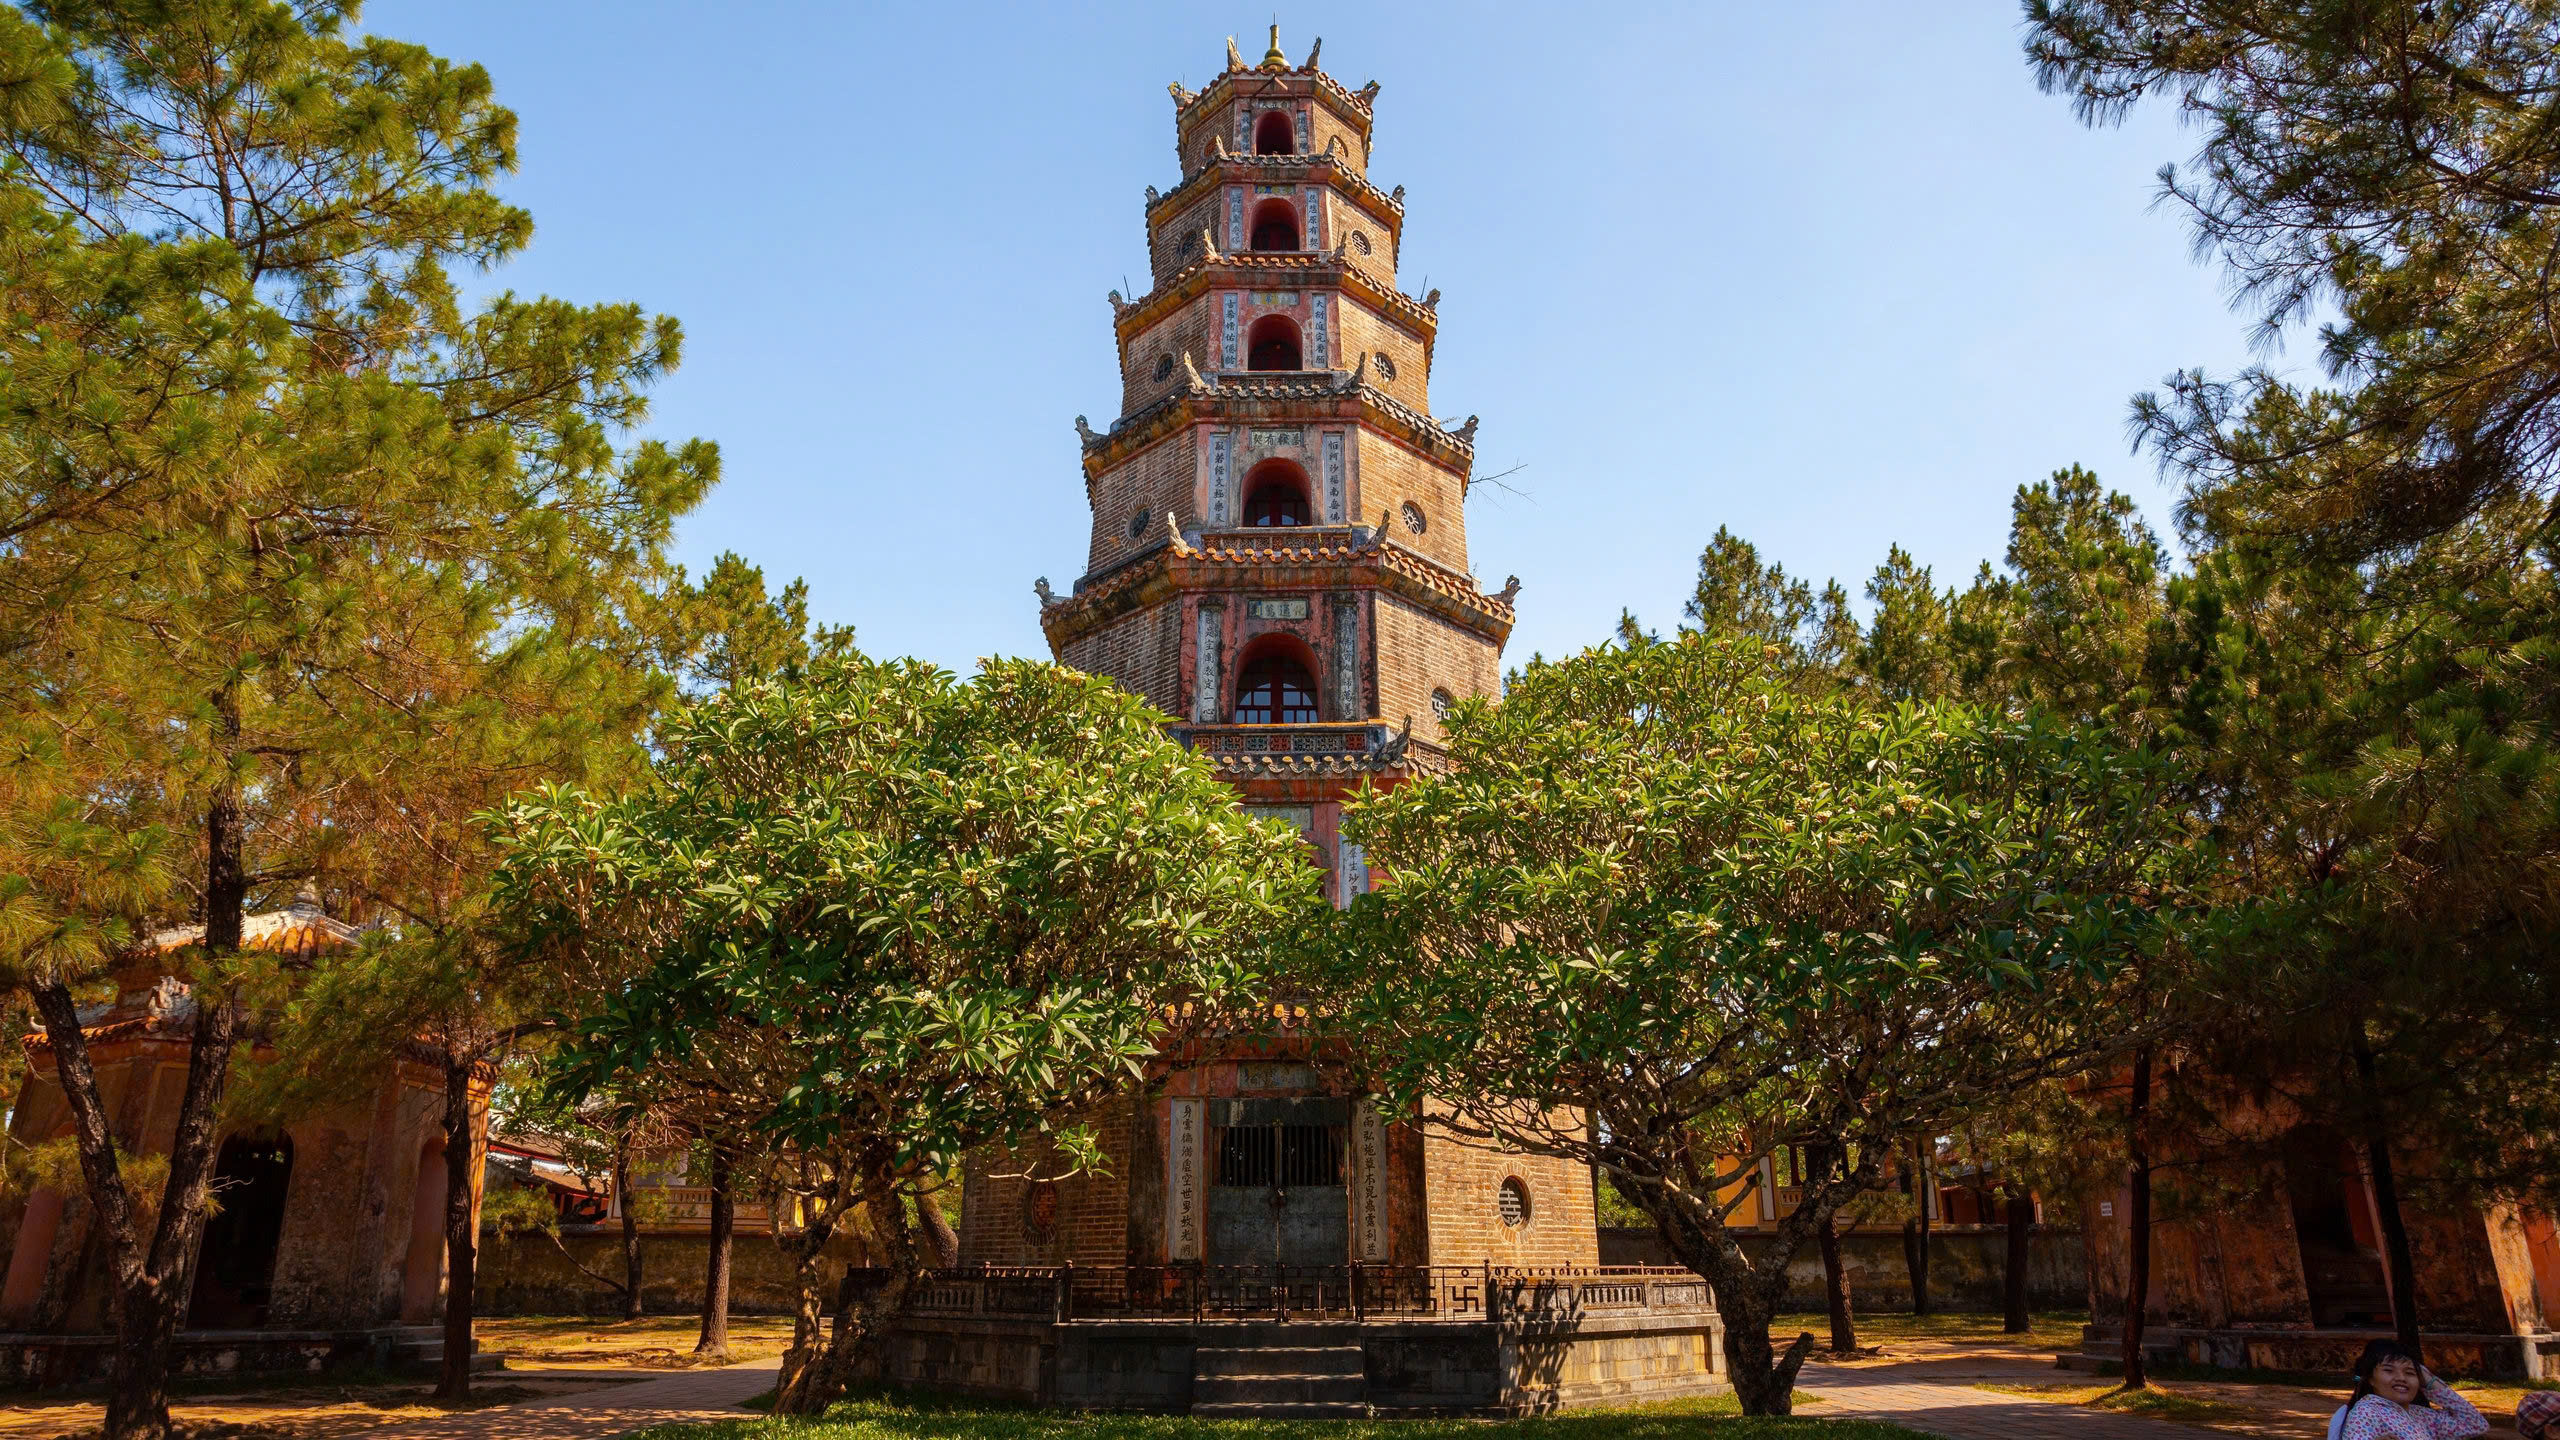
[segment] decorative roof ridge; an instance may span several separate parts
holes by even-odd
[[[1473,575],[1406,546],[1381,527],[1354,524],[1306,528],[1315,544],[1286,544],[1283,532],[1236,527],[1173,534],[1097,573],[1078,579],[1071,595],[1042,595],[1042,623],[1100,603],[1180,561],[1223,567],[1272,564],[1343,564],[1370,561],[1504,623],[1516,622],[1517,576],[1500,592],[1484,592]],[[1272,535],[1274,543],[1255,545],[1220,543],[1248,533]],[[1324,543],[1338,538],[1346,543]]]
[[[1124,340],[1159,317],[1155,313],[1187,301],[1192,286],[1204,283],[1205,272],[1220,265],[1282,269],[1299,263],[1314,271],[1329,267],[1339,272],[1338,286],[1358,292],[1361,298],[1383,312],[1430,332],[1424,343],[1436,338],[1438,289],[1417,300],[1352,257],[1346,245],[1338,245],[1327,251],[1223,252],[1210,248],[1202,257],[1186,264],[1134,302],[1109,291],[1114,317],[1115,335]]]
[[[1216,381],[1202,377],[1185,351],[1186,384],[1119,418],[1106,431],[1095,431],[1086,423],[1078,424],[1083,453],[1090,458],[1124,436],[1139,432],[1168,410],[1194,398],[1213,397],[1288,400],[1355,398],[1421,435],[1446,444],[1463,455],[1473,468],[1475,416],[1454,430],[1395,399],[1366,380],[1366,353],[1355,371],[1287,372],[1242,372],[1247,376],[1258,374],[1323,376],[1327,379],[1278,383],[1258,382],[1231,372]]]
[[[1283,156],[1269,156],[1219,151],[1205,164],[1180,178],[1172,190],[1156,193],[1150,185],[1145,215],[1154,224],[1156,212],[1183,198],[1186,192],[1217,173],[1221,163],[1251,168],[1284,169],[1294,165],[1329,167],[1354,190],[1392,212],[1392,217],[1400,223],[1405,216],[1404,187],[1398,184],[1391,192],[1379,186],[1351,166],[1347,158],[1332,150],[1319,153],[1295,153]]]
[[[1235,81],[1251,76],[1292,75],[1309,79],[1355,113],[1363,123],[1364,134],[1375,118],[1374,101],[1382,86],[1370,80],[1358,92],[1349,89],[1315,64],[1322,43],[1319,37],[1307,63],[1279,71],[1243,65],[1240,56],[1232,55],[1232,38],[1230,42],[1231,65],[1200,90],[1190,91],[1178,81],[1169,83],[1168,90],[1176,105],[1177,122],[1197,105],[1224,90],[1231,92]]]

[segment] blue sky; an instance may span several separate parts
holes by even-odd
[[[1291,56],[1323,35],[1325,68],[1350,86],[1380,80],[1374,180],[1409,188],[1404,285],[1443,290],[1434,413],[1481,416],[1479,472],[1518,471],[1470,502],[1474,570],[1489,588],[1524,579],[1511,660],[1603,639],[1624,606],[1657,627],[1675,622],[1706,539],[1726,524],[1798,573],[1858,585],[1897,540],[1949,582],[2001,551],[2013,488],[2078,461],[2165,518],[2171,494],[2126,441],[2127,398],[2186,365],[2226,372],[2251,358],[2216,271],[2191,260],[2181,217],[2152,207],[2156,167],[2194,148],[2164,109],[2094,132],[2033,86],[2006,0],[1777,5],[1294,5],[1277,14]],[[1107,292],[1143,274],[1142,189],[1176,181],[1167,81],[1206,84],[1231,33],[1258,58],[1271,10],[1189,4],[880,6],[374,0],[364,25],[486,66],[521,122],[521,169],[503,188],[536,216],[536,242],[495,283],[582,300],[632,300],[682,319],[687,359],[656,397],[655,432],[717,439],[727,479],[679,535],[688,565],[734,548],[779,580],[805,575],[820,618],[857,625],[864,649],[968,668],[982,654],[1045,654],[1031,581],[1071,582],[1088,532],[1072,417],[1117,411]]]

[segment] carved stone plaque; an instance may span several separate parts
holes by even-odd
[[[1201,1259],[1201,1194],[1205,1139],[1203,1100],[1177,1098],[1169,1101],[1168,1142],[1166,1148],[1166,1234],[1168,1259],[1177,1261]]]

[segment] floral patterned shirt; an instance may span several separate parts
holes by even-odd
[[[2338,1440],[2463,1440],[2484,1435],[2488,1424],[2477,1407],[2430,1373],[2425,1379],[2423,1393],[2435,1408],[2401,1405],[2378,1394],[2366,1395],[2348,1411]]]

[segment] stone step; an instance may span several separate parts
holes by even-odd
[[[1195,1350],[1195,1375],[1199,1377],[1226,1376],[1365,1376],[1364,1351],[1357,1345],[1341,1346],[1265,1346],[1230,1348],[1202,1347]]]
[[[1190,1413],[1197,1417],[1268,1420],[1317,1419],[1347,1420],[1369,1418],[1370,1411],[1366,1404],[1350,1403],[1328,1403],[1194,1402]]]
[[[1304,1375],[1196,1375],[1193,1388],[1193,1405],[1241,1403],[1270,1404],[1359,1404],[1365,1400],[1366,1380],[1362,1375],[1312,1374]]]

